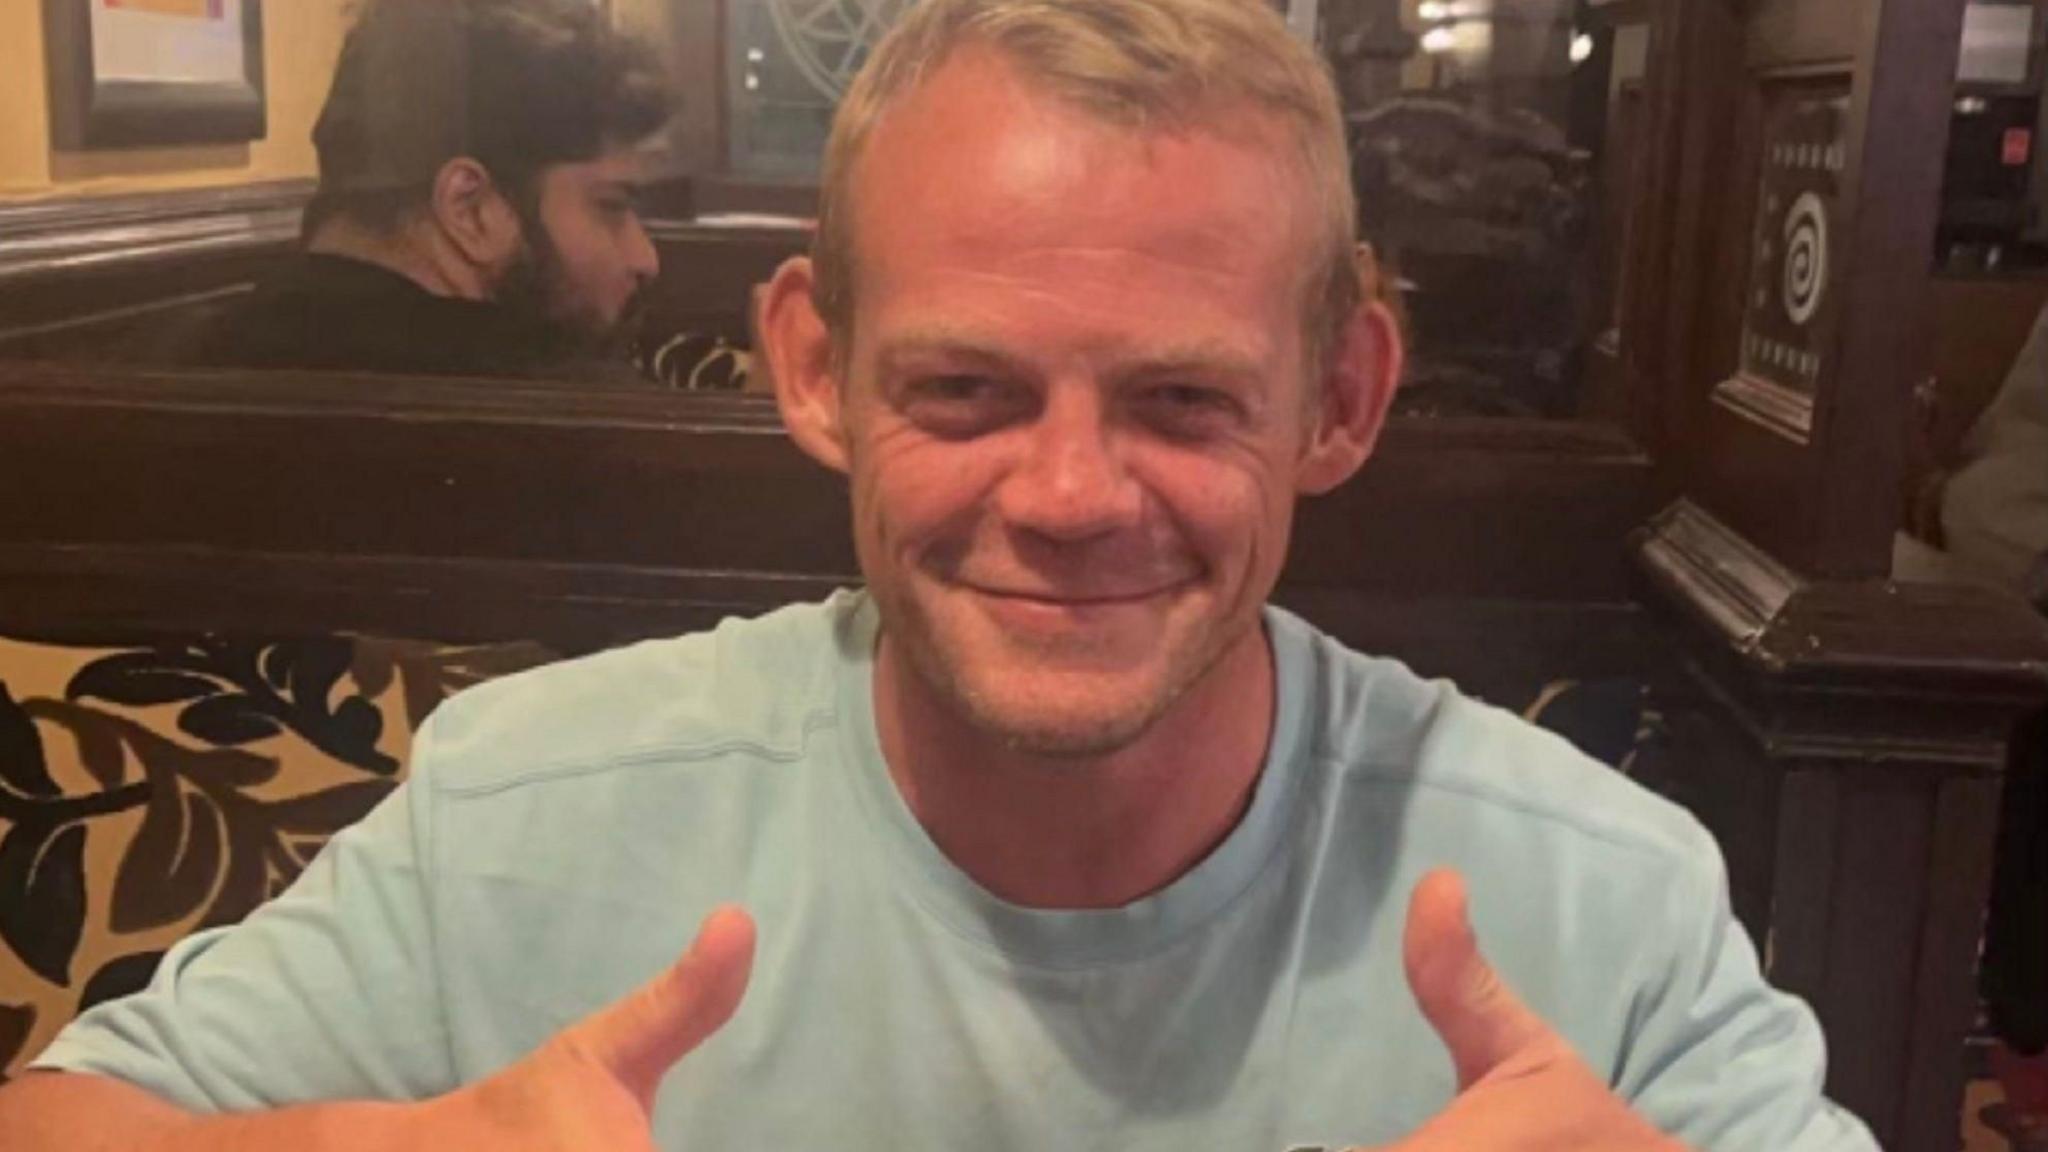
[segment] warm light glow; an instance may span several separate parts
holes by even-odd
[[[1421,39],[1422,50],[1427,53],[1439,54],[1451,51],[1457,44],[1456,34],[1449,27],[1439,27],[1426,32]]]
[[[1576,64],[1583,63],[1593,55],[1595,44],[1592,35],[1581,33],[1574,37],[1571,43],[1569,52],[1571,63]]]
[[[1451,18],[1453,14],[1451,6],[1441,0],[1423,0],[1418,7],[1417,12],[1420,19],[1427,22],[1443,21]]]

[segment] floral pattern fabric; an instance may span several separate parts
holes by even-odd
[[[552,654],[528,644],[462,647],[362,637],[247,639],[203,636],[123,647],[68,645],[0,638],[0,1076],[14,1071],[80,1010],[143,986],[170,945],[194,930],[237,921],[290,883],[334,832],[363,816],[400,782],[413,731],[438,702],[464,685],[547,661]]]

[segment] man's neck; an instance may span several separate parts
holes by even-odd
[[[336,256],[379,267],[408,279],[427,292],[438,297],[483,301],[491,297],[481,274],[428,237],[420,236],[418,228],[402,229],[386,235],[345,217],[337,216],[326,221],[306,240],[305,249],[309,254]]]
[[[935,694],[884,635],[877,658],[874,698],[879,736],[891,776],[909,808],[947,857],[994,895],[1021,906],[1071,909],[1120,907],[1158,891],[1194,867],[1228,836],[1246,809],[1262,772],[1276,709],[1275,676],[1269,642],[1262,627],[1254,627],[1136,743],[1095,760],[1051,759],[1024,753],[966,723]]]

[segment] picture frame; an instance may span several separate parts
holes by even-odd
[[[43,0],[53,145],[62,150],[88,150],[230,143],[260,139],[268,132],[261,0]]]

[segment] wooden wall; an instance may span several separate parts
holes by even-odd
[[[0,367],[0,523],[0,631],[45,632],[76,626],[390,631],[447,640],[536,639],[572,650],[706,623],[724,612],[757,610],[856,579],[842,482],[795,452],[766,401],[338,376],[190,375],[22,365]],[[1578,428],[1534,429],[1507,442],[1497,427],[1449,422],[1397,424],[1363,479],[1302,508],[1283,598],[1361,645],[1413,657],[1422,667],[1507,693],[1550,677],[1624,668],[1644,657],[1639,615],[1629,606],[1628,534],[1650,511],[1648,462],[1613,434]]]
[[[293,248],[298,236],[300,212],[311,191],[310,181],[291,181],[238,187],[0,205],[0,359],[59,359],[147,357],[147,348],[128,346],[129,338],[164,330],[180,318],[242,291]]]
[[[1932,372],[1936,385],[1931,444],[1937,463],[1953,464],[1963,437],[1996,394],[2044,307],[2048,307],[2048,275],[2030,273],[1996,276],[1937,276],[1932,285],[1935,339]]]

